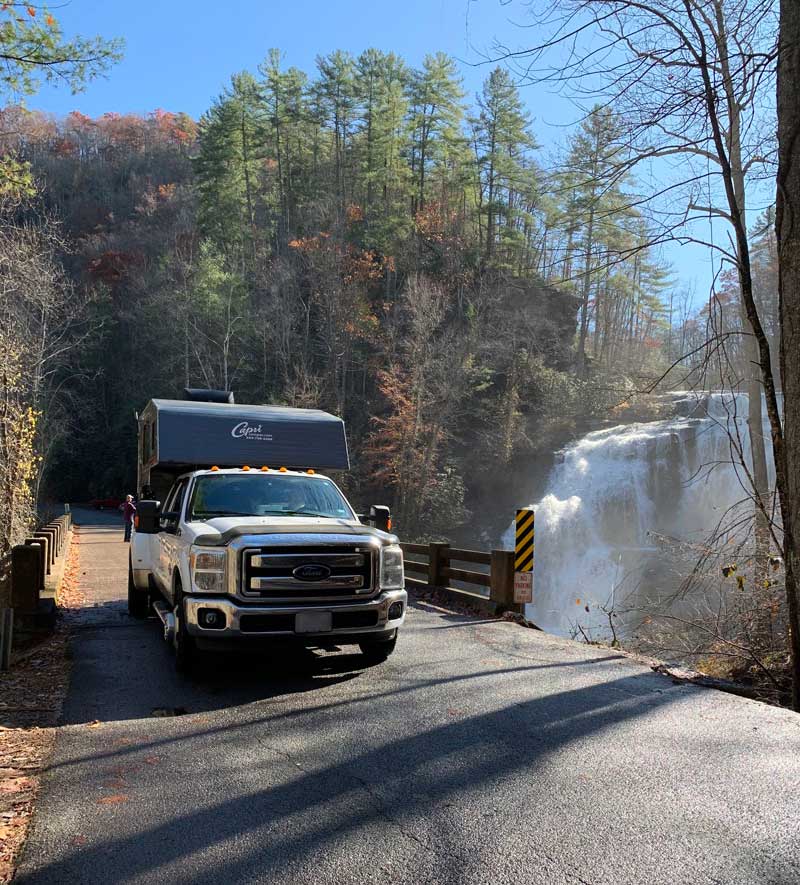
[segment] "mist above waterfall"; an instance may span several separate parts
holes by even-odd
[[[748,459],[746,398],[742,395],[677,393],[670,395],[675,414],[671,419],[622,425],[589,433],[564,450],[547,483],[547,493],[536,505],[536,546],[534,603],[528,607],[528,616],[545,630],[565,634],[575,633],[578,625],[595,633],[607,630],[611,610],[618,612],[614,625],[623,633],[679,589],[708,536],[730,525],[730,543],[753,510],[742,465],[737,463],[737,448]],[[503,537],[505,547],[513,547],[513,531]]]

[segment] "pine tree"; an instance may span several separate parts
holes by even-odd
[[[570,182],[573,192],[565,195],[577,217],[574,246],[580,253],[582,261],[579,286],[581,300],[576,361],[577,373],[582,376],[586,374],[586,344],[589,333],[591,317],[590,313],[592,297],[609,256],[600,236],[601,225],[615,224],[624,214],[627,203],[622,193],[624,176],[615,175],[615,169],[622,158],[621,135],[621,122],[608,110],[596,107],[583,122],[578,133],[572,138],[566,167],[562,172],[562,180]]]
[[[409,177],[402,155],[408,138],[406,90],[410,74],[403,61],[393,53],[385,53],[369,48],[357,58],[356,90],[360,111],[356,150],[358,177],[363,205],[367,245],[386,250],[402,235],[403,222],[401,201],[406,195]]]
[[[297,228],[297,212],[299,199],[309,196],[310,165],[308,161],[307,138],[307,113],[305,93],[308,77],[296,67],[281,71],[281,52],[272,48],[259,68],[262,78],[261,86],[268,159],[274,163],[277,186],[278,220],[276,227],[276,249],[278,253],[284,252],[288,242]]]
[[[260,91],[256,80],[248,72],[233,76],[231,85],[201,119],[199,130],[199,154],[196,161],[196,168],[200,206],[199,227],[217,242],[230,257],[238,256],[244,270],[254,258],[258,238],[257,211],[261,197],[260,182],[265,140]]]
[[[324,57],[318,57],[316,63],[320,75],[313,88],[317,102],[317,111],[322,122],[331,128],[331,158],[334,175],[334,190],[339,216],[344,217],[347,205],[352,195],[351,172],[349,168],[349,151],[356,115],[355,62],[349,53],[338,50]]]
[[[486,218],[483,259],[487,264],[491,262],[504,227],[506,242],[510,240],[514,231],[516,206],[515,201],[533,185],[528,153],[537,146],[530,130],[531,123],[529,114],[524,110],[518,89],[505,69],[497,67],[489,75],[477,100],[481,112],[474,122],[476,159],[480,179],[479,196],[479,223],[483,234],[482,217]]]
[[[440,52],[424,58],[423,71],[416,72],[410,84],[411,123],[412,127],[411,158],[411,171],[415,181],[415,190],[411,209],[415,213],[425,208],[427,195],[426,179],[432,167],[447,165],[453,158],[453,154],[463,149],[464,141],[460,128],[464,113],[463,100],[465,95],[454,59]]]

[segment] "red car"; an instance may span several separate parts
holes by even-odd
[[[120,498],[110,497],[108,498],[102,498],[94,499],[89,502],[89,506],[99,510],[114,510],[119,508],[123,502]]]

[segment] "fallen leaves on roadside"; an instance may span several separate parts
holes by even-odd
[[[119,794],[103,797],[97,800],[97,804],[106,805],[111,805],[120,804],[128,801],[129,797],[124,794]]]
[[[0,883],[9,883],[13,877],[16,857],[26,837],[30,819],[39,786],[39,775],[52,753],[55,731],[68,683],[67,634],[62,626],[56,633],[43,641],[15,653],[11,670],[0,674]],[[58,598],[59,605],[73,607],[82,604],[83,595],[77,588],[78,551],[77,534],[74,532]]]

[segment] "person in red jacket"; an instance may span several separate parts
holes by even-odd
[[[136,511],[136,507],[133,501],[133,495],[127,494],[125,502],[121,505],[124,521],[124,539],[126,542],[130,542],[133,522]]]

